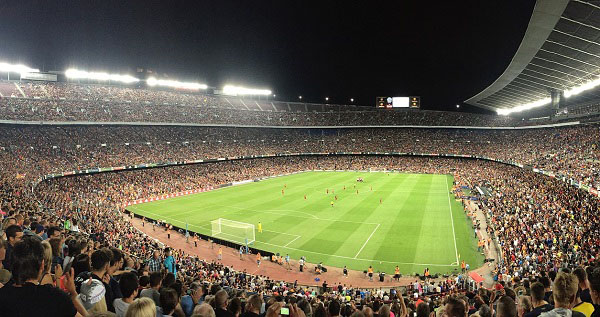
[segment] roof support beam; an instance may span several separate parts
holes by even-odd
[[[540,51],[546,52],[552,54],[562,57],[566,59],[572,60],[589,66],[597,68],[600,67],[599,65],[596,65],[571,57],[555,52],[543,49],[540,49]]]
[[[562,0],[542,1],[538,0],[535,5],[533,12],[523,39],[511,62],[501,76],[489,86],[479,93],[464,102],[477,106],[479,101],[501,90],[516,79],[535,56],[553,30],[568,4],[570,0]]]
[[[581,22],[561,16],[561,19],[577,24],[583,26],[594,29],[594,30],[599,31],[600,31],[600,28]]]
[[[535,56],[534,59],[537,59],[551,63],[553,63],[561,66],[567,68],[584,73],[588,75],[595,75],[581,69],[576,68],[560,63],[556,61],[551,60]]]

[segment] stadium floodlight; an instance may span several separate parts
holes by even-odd
[[[507,109],[498,109],[497,113],[501,115],[507,115],[514,112],[518,112],[528,110],[545,105],[551,103],[551,98],[547,98],[541,99],[530,103]],[[572,88],[568,90],[564,91],[563,95],[567,98],[577,95],[585,91],[593,89],[600,86],[600,78],[596,78],[585,83],[579,86]]]
[[[551,98],[547,98],[541,99],[534,102],[529,103],[520,105],[512,108],[506,109],[497,109],[497,113],[500,115],[508,115],[515,112],[519,112],[533,109],[534,108],[540,107],[550,103],[551,102]]]
[[[570,97],[581,93],[587,90],[593,89],[594,88],[600,85],[600,78],[596,78],[598,79],[588,81],[587,83],[581,85],[568,90],[564,91],[564,97]]]
[[[35,73],[39,72],[39,69],[34,69],[21,64],[16,64],[0,63],[0,72],[13,73]]]
[[[205,84],[202,84],[190,82],[181,82],[173,80],[167,80],[157,79],[153,77],[149,77],[146,81],[149,86],[161,86],[182,89],[197,90],[201,89],[205,90],[209,87]]]
[[[74,69],[68,69],[65,73],[66,77],[72,79],[87,79],[101,81],[113,81],[120,82],[128,84],[130,83],[134,83],[139,81],[139,79],[130,75],[111,74],[103,72],[90,72]]]
[[[223,89],[224,94],[237,96],[238,95],[267,95],[267,96],[272,94],[272,91],[267,89],[256,89],[230,85],[226,85]]]

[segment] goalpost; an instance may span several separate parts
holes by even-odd
[[[211,221],[211,235],[217,238],[234,242],[239,243],[244,245],[253,243],[255,240],[255,227],[253,224],[235,221],[222,218],[220,218]]]

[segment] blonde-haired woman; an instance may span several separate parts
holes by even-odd
[[[52,260],[53,256],[52,247],[48,241],[49,240],[44,240],[46,241],[42,241],[42,245],[44,248],[44,270],[42,276],[40,280],[40,285],[44,285],[48,284],[56,286],[56,280],[57,280],[56,276],[60,277],[62,274],[62,269],[58,266],[54,275],[51,272]]]
[[[142,297],[135,300],[129,306],[126,313],[125,317],[156,317],[156,305],[152,299],[146,297]]]

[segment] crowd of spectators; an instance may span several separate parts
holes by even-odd
[[[392,128],[336,129],[294,129],[170,126],[82,126],[0,125],[0,215],[3,219],[0,236],[0,316],[66,316],[83,315],[236,317],[240,315],[276,317],[284,304],[292,317],[376,316],[461,317],[474,314],[481,317],[598,316],[600,300],[600,271],[597,258],[600,246],[599,199],[565,182],[510,165],[481,160],[402,156],[404,157],[351,155],[297,156],[239,160],[94,174],[41,180],[42,175],[89,168],[283,153],[384,152],[453,154],[481,156],[528,165],[571,178],[581,184],[600,188],[599,126],[591,125],[557,128],[505,130]],[[495,237],[502,258],[493,265],[495,289],[457,293],[461,288],[460,279],[418,281],[406,289],[390,291],[359,289],[340,285],[322,293],[307,287],[252,274],[167,247],[132,227],[122,208],[125,202],[188,190],[207,188],[226,183],[312,169],[382,169],[406,172],[453,174],[457,186],[470,187],[476,206],[488,216],[488,235]],[[272,103],[273,111],[265,111],[257,101],[256,111],[238,99],[144,89],[92,85],[19,83],[24,98],[0,98],[0,118],[8,120],[123,121],[292,126],[305,125],[520,125],[515,119],[454,113],[349,111],[320,113],[282,108]]]
[[[598,125],[584,125],[572,127],[514,130],[386,128],[351,129],[299,129],[155,126],[34,126],[0,125],[0,159],[11,164],[0,173],[19,174],[34,179],[46,174],[97,167],[124,166],[144,163],[179,162],[209,158],[288,153],[325,152],[387,152],[448,154],[480,156],[527,165],[565,176],[579,183],[596,188],[600,187],[600,130]]]
[[[16,82],[7,84],[18,85],[23,94],[0,98],[0,118],[7,120],[34,121],[82,121],[105,122],[154,122],[267,126],[331,126],[406,125],[461,126],[516,126],[544,124],[551,121],[527,121],[506,116],[488,115],[461,112],[417,111],[410,109],[399,111],[378,111],[374,108],[349,105],[310,104],[269,100],[242,99],[237,97],[180,92],[141,88],[129,88],[122,86],[90,85],[70,83],[25,83]]]
[[[151,315],[202,316],[232,316],[251,312],[275,316],[283,302],[290,307],[290,315],[349,316],[367,316],[393,313],[399,316],[436,312],[436,316],[466,316],[471,313],[516,316],[518,309],[536,309],[540,312],[560,314],[536,299],[530,308],[520,296],[535,296],[536,282],[547,283],[545,301],[554,301],[557,309],[575,309],[587,300],[600,299],[600,270],[594,271],[600,238],[597,214],[599,203],[596,198],[563,182],[507,165],[479,160],[409,157],[333,156],[321,157],[282,157],[233,161],[59,178],[42,182],[32,191],[25,188],[0,192],[0,199],[11,202],[4,206],[3,236],[2,245],[7,251],[2,263],[10,276],[0,290],[0,310],[8,316],[28,314],[67,316],[112,312],[120,316],[139,316],[144,309],[151,311]],[[204,188],[230,182],[311,169],[382,169],[422,173],[452,173],[458,186],[483,187],[490,191],[490,195],[479,195],[479,205],[491,218],[490,234],[498,236],[505,260],[495,266],[496,290],[473,293],[458,293],[454,283],[425,281],[407,289],[391,292],[361,290],[340,285],[324,293],[290,283],[272,280],[267,276],[256,276],[187,254],[179,249],[170,250],[132,227],[121,207],[123,202],[182,190]],[[577,267],[592,278],[588,284],[583,277],[573,291],[571,284],[578,279],[568,271]],[[177,266],[168,270],[162,263],[171,255]],[[25,303],[34,293],[37,300],[35,305]],[[584,294],[589,283],[592,287]],[[555,291],[554,297],[546,293]]]

